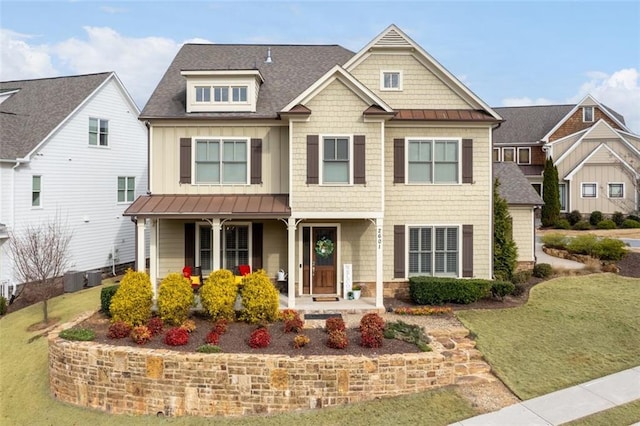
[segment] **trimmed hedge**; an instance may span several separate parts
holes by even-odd
[[[409,289],[411,300],[418,305],[440,305],[444,303],[451,303],[468,304],[490,295],[492,286],[495,281],[479,279],[464,279],[420,276],[409,278]]]
[[[102,287],[100,296],[101,302],[101,312],[105,314],[106,316],[111,317],[110,306],[112,297],[114,296],[118,289],[119,285],[111,285],[113,286]]]

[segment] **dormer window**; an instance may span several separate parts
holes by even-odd
[[[255,112],[259,88],[263,80],[258,70],[226,70],[224,71],[183,71],[182,75],[186,77],[187,98],[186,109],[188,113],[195,112]]]
[[[211,100],[211,88],[207,86],[197,86],[195,87],[196,95],[196,102],[210,102]]]
[[[381,71],[381,90],[390,91],[402,91],[402,73],[399,71]]]
[[[594,107],[592,106],[586,106],[584,107],[583,108],[583,122],[593,122],[594,120]]]
[[[239,87],[233,87],[232,90],[232,102],[247,102],[247,87],[245,86],[241,86]]]

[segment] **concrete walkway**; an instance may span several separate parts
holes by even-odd
[[[475,426],[552,425],[558,425],[640,399],[640,366],[598,379],[515,404],[494,412],[467,419],[453,424],[455,426]]]
[[[539,242],[536,242],[535,247],[536,263],[546,263],[550,264],[553,268],[574,269],[583,269],[586,265],[582,263],[570,260],[557,257],[551,256],[545,253],[542,249],[543,244]]]

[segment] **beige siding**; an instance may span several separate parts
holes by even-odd
[[[558,142],[554,142],[551,154],[554,161],[556,161],[571,147],[578,141],[582,135],[576,135],[565,138],[563,141]]]
[[[167,274],[175,272],[181,273],[185,265],[185,244],[184,237],[185,233],[184,228],[185,221],[175,220],[158,220],[158,279],[164,278]]]
[[[369,56],[352,71],[353,75],[386,102],[394,109],[426,108],[441,109],[472,109],[470,105],[462,99],[449,87],[421,63],[411,53],[393,54],[384,54],[376,53]],[[381,71],[398,71],[402,73],[402,91],[381,91]]]
[[[535,260],[534,249],[534,219],[532,207],[526,206],[509,206],[509,214],[511,215],[513,227],[513,238],[517,246],[518,252],[518,262],[531,262]]]
[[[342,223],[341,228],[342,239],[341,240],[341,256],[339,268],[342,270],[342,264],[352,264],[353,282],[366,281],[370,282],[375,281],[376,275],[376,260],[375,227],[369,220],[360,220],[358,221],[346,221]]]
[[[588,139],[610,139],[618,137],[617,133],[607,126],[602,123],[599,123],[595,125],[594,124],[593,128],[588,131]]]
[[[640,137],[626,135],[622,136],[638,151],[640,152]]]
[[[617,210],[626,213],[634,209],[635,203],[635,192],[633,182],[628,172],[618,164],[610,164],[592,163],[590,162],[583,166],[574,176],[571,184],[570,199],[570,210],[578,210],[584,214],[597,210],[609,215]],[[624,192],[625,198],[621,199],[611,198],[608,197],[608,183],[624,183]],[[581,183],[597,183],[597,198],[582,198],[581,194]]]
[[[389,281],[393,279],[393,225],[459,225],[470,224],[474,226],[474,277],[487,278],[492,277],[491,264],[492,243],[490,221],[492,185],[491,176],[490,128],[453,128],[441,127],[439,128],[387,128],[386,133],[385,156],[388,160],[385,167],[385,187],[384,280]],[[473,184],[441,185],[410,185],[393,183],[393,139],[408,137],[442,137],[473,138]]]
[[[588,140],[583,140],[577,146],[576,144],[574,149],[567,153],[565,157],[559,162],[555,158],[559,176],[561,180],[570,173],[592,153],[599,147],[602,141]]]
[[[270,277],[275,278],[280,269],[287,271],[288,267],[287,248],[287,227],[280,221],[264,221],[263,232],[263,268]]]
[[[382,186],[381,171],[382,164],[381,123],[364,123],[363,112],[369,105],[336,79],[306,105],[312,112],[309,122],[300,123],[296,122],[292,124],[294,132],[292,147],[292,156],[294,160],[292,182],[292,210],[300,212],[368,212],[382,210],[381,193]],[[320,136],[319,155],[322,159],[322,136],[345,136],[364,135],[366,139],[366,185],[307,185],[307,149],[306,137],[311,134]],[[353,167],[353,156],[351,152],[351,167]]]
[[[245,194],[258,193],[288,193],[288,128],[284,127],[264,125],[248,125],[244,123],[231,125],[194,125],[189,127],[177,125],[154,125],[152,134],[151,151],[151,189],[154,194],[200,194],[223,193]],[[197,137],[228,137],[232,136],[262,139],[262,185],[192,185],[179,183],[180,169],[179,142],[180,138]]]

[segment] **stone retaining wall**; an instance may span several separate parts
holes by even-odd
[[[482,359],[473,342],[460,335],[441,336],[432,343],[443,350],[426,353],[387,355],[372,358],[363,356],[326,356],[292,357],[285,355],[225,354],[204,354],[69,341],[59,338],[58,333],[92,314],[88,314],[71,323],[61,326],[49,335],[49,358],[50,388],[54,397],[64,402],[114,413],[177,416],[237,416],[261,413],[273,413],[338,405],[383,397],[409,394],[453,384],[492,380],[488,366]]]

